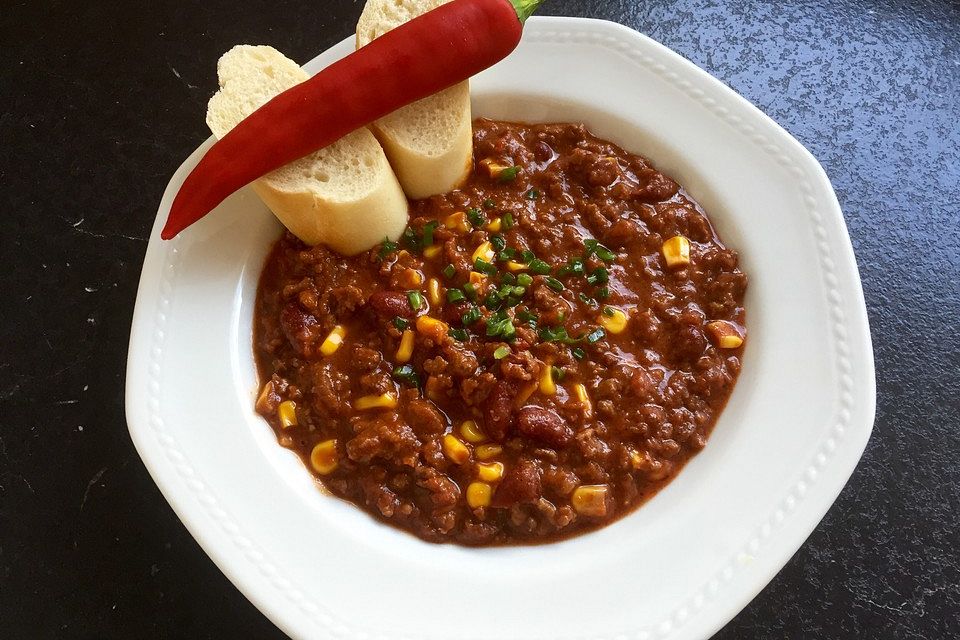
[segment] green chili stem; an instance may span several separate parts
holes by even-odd
[[[536,10],[542,3],[545,0],[509,0],[515,10],[521,23],[524,23]]]

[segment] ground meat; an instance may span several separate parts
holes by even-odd
[[[520,459],[517,464],[506,472],[493,497],[493,506],[507,506],[517,504],[523,504],[536,503],[542,496],[541,472],[536,463],[528,459]]]
[[[594,529],[631,511],[663,487],[704,446],[741,370],[742,347],[721,348],[707,327],[713,321],[729,322],[746,337],[744,299],[747,283],[736,253],[722,244],[699,206],[671,179],[646,160],[591,135],[582,125],[524,125],[478,120],[474,132],[474,170],[458,190],[410,203],[411,222],[398,247],[378,246],[355,257],[340,256],[321,245],[307,248],[289,233],[279,240],[265,264],[255,305],[254,346],[261,379],[270,383],[258,396],[256,409],[271,423],[281,444],[295,450],[329,490],[382,520],[431,541],[481,545],[554,540]],[[662,251],[664,241],[680,234],[691,241],[690,265],[667,267]],[[573,497],[582,485],[603,485],[607,496],[587,509]],[[310,455],[319,444],[322,452],[335,451],[335,465]],[[472,257],[489,246],[488,268]]]

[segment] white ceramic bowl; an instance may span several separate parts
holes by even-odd
[[[171,243],[158,239],[173,196],[210,141],[201,146],[174,175],[161,203],[143,269],[130,343],[126,396],[129,431],[148,469],[180,518],[229,579],[284,631],[297,638],[563,640],[706,638],[737,613],[790,558],[826,512],[856,465],[871,431],[875,402],[874,367],[863,298],[849,237],[831,185],[815,159],[781,128],[728,88],[676,54],[628,28],[608,22],[565,18],[532,18],[521,45],[507,60],[473,79],[475,115],[523,121],[583,121],[597,134],[647,157],[686,187],[705,208],[725,242],[740,251],[750,281],[746,303],[750,336],[739,383],[705,450],[647,505],[605,529],[553,545],[483,549],[430,544],[380,524],[356,508],[321,492],[294,454],[278,446],[271,430],[252,410],[257,385],[251,349],[252,302],[262,261],[280,226],[247,188]],[[313,72],[351,51],[352,37],[308,63]]]

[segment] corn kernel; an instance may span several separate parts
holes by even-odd
[[[571,503],[575,511],[581,515],[602,517],[606,515],[607,511],[607,495],[609,490],[607,485],[581,485],[575,489],[571,497]]]
[[[432,245],[427,247],[423,251],[423,256],[429,259],[432,259],[438,256],[442,250],[442,245]]]
[[[445,454],[451,461],[457,464],[462,464],[468,461],[470,457],[470,451],[467,446],[452,434],[446,434],[443,438],[442,447]]]
[[[719,320],[710,322],[706,326],[707,331],[718,348],[725,349],[736,349],[743,345],[744,339],[740,329],[734,324],[727,321]]]
[[[288,400],[280,403],[278,407],[278,417],[282,428],[286,429],[297,425],[298,421],[296,413],[296,402]]]
[[[405,269],[400,276],[400,281],[403,286],[410,289],[414,289],[423,284],[424,279],[423,275],[420,271],[413,269]]]
[[[486,461],[499,456],[502,452],[502,448],[500,445],[490,444],[485,444],[477,447],[475,451],[477,459]]]
[[[318,443],[311,451],[310,459],[311,465],[318,474],[327,475],[333,472],[338,467],[337,452],[337,442],[335,438]]]
[[[623,332],[626,328],[628,321],[628,316],[623,310],[613,307],[605,307],[610,311],[602,313],[599,318],[599,322],[604,328],[608,332],[612,334],[618,334]]]
[[[436,278],[430,278],[427,283],[427,296],[431,306],[435,308],[439,306],[441,302],[440,284]]]
[[[514,272],[526,270],[529,266],[526,264],[513,261],[507,261],[506,266],[507,270]]]
[[[539,382],[539,389],[542,394],[547,395],[556,395],[556,386],[553,377],[551,364],[547,361],[541,372]]]
[[[466,496],[468,505],[472,508],[486,507],[490,505],[492,494],[492,489],[489,484],[482,482],[472,482],[467,489]]]
[[[395,394],[391,393],[385,393],[380,395],[372,395],[362,396],[354,402],[354,408],[358,410],[365,410],[382,408],[391,409],[397,407],[397,398]]]
[[[483,442],[487,439],[485,434],[479,428],[475,421],[471,420],[464,421],[460,428],[461,435],[469,442],[474,444]]]
[[[539,381],[532,381],[522,388],[520,390],[515,399],[515,407],[521,407],[537,389],[540,385]]]
[[[477,463],[477,472],[479,479],[485,482],[497,482],[502,478],[504,471],[504,465],[500,462],[493,462],[489,463]]]
[[[268,381],[263,387],[261,392],[258,397],[255,407],[258,412],[263,413],[270,407],[272,398],[274,394],[272,381]]]
[[[492,232],[497,233],[501,231],[502,227],[502,220],[499,216],[492,221],[486,225],[486,229]]]
[[[589,414],[592,410],[591,402],[586,388],[584,384],[580,383],[574,385],[574,391],[578,400],[584,408],[585,413]]]
[[[492,178],[499,178],[503,171],[511,167],[497,163],[493,160],[488,158],[481,161],[480,164],[485,170],[488,176]]]
[[[469,281],[473,286],[478,286],[484,282],[487,277],[483,274],[472,270],[469,274]]]
[[[668,267],[673,268],[687,266],[690,262],[690,246],[689,241],[686,237],[677,235],[665,241],[662,246],[662,253]]]
[[[447,335],[449,327],[445,322],[429,316],[421,315],[416,320],[416,327],[417,331],[431,338],[436,342],[443,340]]]
[[[465,213],[465,212],[459,211],[447,216],[444,220],[444,226],[449,229],[464,232],[470,231]]]
[[[411,359],[414,347],[415,334],[412,330],[407,329],[402,332],[399,346],[394,358],[399,364],[407,363]]]
[[[471,261],[475,261],[481,259],[492,264],[496,255],[489,241],[485,241],[479,245],[472,255]]]
[[[320,351],[322,355],[327,356],[331,355],[339,349],[346,334],[346,329],[340,325],[336,325],[320,346]]]

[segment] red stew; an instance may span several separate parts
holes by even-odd
[[[266,263],[257,295],[254,344],[263,386],[256,408],[274,427],[281,444],[297,452],[328,489],[385,521],[431,541],[482,545],[549,541],[596,529],[630,512],[670,481],[688,459],[702,449],[739,373],[745,332],[743,298],[747,282],[734,251],[724,247],[700,207],[676,183],[645,160],[591,135],[584,127],[570,124],[528,125],[477,120],[474,127],[475,172],[460,190],[412,203],[412,222],[399,243],[387,242],[358,257],[344,258],[323,247],[306,247],[289,233],[278,241]]]

